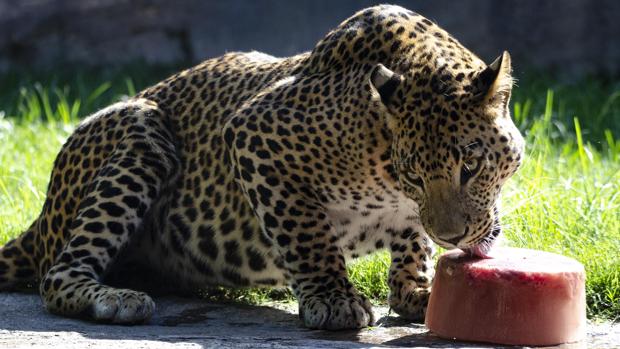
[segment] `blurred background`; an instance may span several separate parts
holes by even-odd
[[[82,118],[197,62],[232,51],[259,50],[279,57],[310,50],[328,31],[360,9],[379,3],[374,1],[332,0],[297,1],[249,0],[0,0],[0,245],[21,233],[40,211],[55,155]],[[526,139],[526,156],[522,167],[503,189],[501,217],[507,244],[555,252],[576,258],[586,266],[588,316],[611,321],[620,319],[620,145],[620,0],[414,0],[394,2],[432,19],[488,63],[506,49],[512,54],[516,83],[511,99],[512,118]],[[348,268],[354,284],[375,302],[385,303],[388,291],[385,280],[391,260],[386,251],[369,256]],[[272,291],[243,290],[238,293],[221,293],[236,299],[261,301],[275,297]]]
[[[278,56],[286,56],[312,49],[315,43],[332,28],[360,9],[378,3],[374,1],[339,0],[304,0],[296,1],[274,0],[175,0],[0,0],[0,71],[17,66],[46,66],[71,63],[88,64],[114,64],[141,61],[167,64],[181,62],[194,63],[229,51],[258,50]],[[417,12],[436,22],[485,60],[490,61],[506,48],[513,54],[517,67],[530,67],[561,70],[564,74],[573,75],[601,72],[617,73],[620,69],[620,0],[549,0],[527,1],[520,0],[434,1],[391,1]]]

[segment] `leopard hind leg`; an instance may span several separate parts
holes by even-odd
[[[158,201],[162,193],[175,182],[179,172],[180,163],[173,137],[165,122],[164,114],[152,104],[133,102],[131,106],[120,105],[112,112],[106,114],[106,118],[116,118],[115,131],[102,133],[117,140],[110,152],[100,159],[101,166],[90,182],[71,222],[69,230],[69,239],[40,283],[40,294],[47,309],[51,312],[66,316],[78,316],[97,321],[128,324],[144,322],[149,319],[155,309],[154,301],[145,293],[129,289],[111,287],[101,283],[122,252],[131,245],[132,239],[138,239],[144,236],[141,231],[149,211]],[[96,146],[97,141],[105,141],[87,134],[84,142]],[[94,118],[91,123],[104,122]],[[105,129],[102,124],[93,129]]]

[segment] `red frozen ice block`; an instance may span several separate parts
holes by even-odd
[[[429,330],[441,337],[460,340],[516,345],[551,345],[579,341],[585,337],[586,317],[585,292],[585,274],[583,266],[578,262],[568,257],[536,250],[497,247],[488,260],[474,257],[459,250],[451,250],[441,256],[437,266],[425,322]]]

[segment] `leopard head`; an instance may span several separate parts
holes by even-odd
[[[370,82],[385,107],[386,123],[392,135],[391,158],[401,190],[419,204],[421,221],[429,237],[444,248],[460,248],[481,256],[486,255],[492,244],[501,231],[498,215],[498,198],[503,185],[518,169],[523,155],[524,140],[511,119],[509,105],[513,82],[510,55],[506,51],[488,66],[477,58],[464,65],[437,58],[426,65],[403,65],[398,73],[379,64],[370,72]]]

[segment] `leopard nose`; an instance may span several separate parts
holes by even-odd
[[[446,240],[448,242],[453,245],[457,246],[459,242],[463,237],[463,234],[462,236],[458,236],[458,237]]]
[[[448,239],[444,240],[446,241],[453,245],[458,246],[458,243],[466,236],[469,231],[469,227],[465,227],[465,228],[462,234],[453,238]]]

